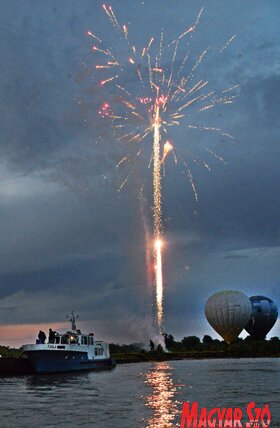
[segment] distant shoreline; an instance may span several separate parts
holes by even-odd
[[[117,354],[111,354],[112,358],[116,361],[117,365],[130,363],[151,362],[178,361],[183,360],[221,359],[228,359],[255,358],[253,359],[262,358],[279,358],[280,354],[260,355],[232,355],[224,353],[204,353],[200,352],[182,353],[168,353],[166,352],[159,354],[147,353],[139,353]]]
[[[121,346],[117,345],[111,345],[120,349],[111,349],[111,357],[115,360],[117,364],[135,363],[142,362],[150,362],[173,361],[190,359],[188,360],[214,359],[245,358],[280,358],[280,341],[278,338],[277,341],[271,342],[241,342],[230,345],[226,345],[221,343],[215,348],[216,345],[212,345],[202,348],[186,350],[172,350],[168,352],[164,351],[162,347],[153,351],[149,351],[134,349],[123,349],[131,346],[129,345],[125,345]],[[11,348],[7,346],[0,346],[0,354],[2,358],[9,357],[20,358],[22,352],[20,348]]]

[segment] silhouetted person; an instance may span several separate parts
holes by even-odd
[[[150,342],[150,351],[153,352],[155,351],[155,346],[153,341],[151,339]]]
[[[46,334],[42,331],[40,330],[38,335],[39,343],[44,344],[46,339]]]
[[[49,332],[48,342],[50,343],[54,343],[55,339],[55,331],[53,331],[50,327]]]

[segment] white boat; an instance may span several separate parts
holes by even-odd
[[[63,334],[57,333],[45,343],[27,344],[22,347],[23,350],[22,357],[28,359],[32,366],[35,373],[52,373],[87,370],[100,370],[109,369],[115,366],[114,361],[110,358],[109,345],[102,341],[96,341],[93,333],[85,334],[76,328],[76,320],[73,311],[69,320],[71,323],[71,330]]]

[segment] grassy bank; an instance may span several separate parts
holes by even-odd
[[[21,349],[17,348],[11,348],[8,346],[0,346],[0,356],[3,357],[19,357],[21,353]]]
[[[280,357],[280,341],[277,337],[266,341],[243,340],[239,339],[235,343],[228,345],[223,342],[215,340],[209,343],[193,342],[185,344],[186,348],[188,344],[190,349],[180,349],[180,343],[174,342],[168,352],[164,352],[163,348],[159,345],[154,352],[142,350],[140,345],[118,345],[110,344],[110,352],[112,357],[116,360],[117,364],[140,362],[175,360],[190,359],[203,359],[226,358],[257,358],[272,357],[276,358]],[[3,357],[19,357],[21,354],[21,348],[11,348],[7,346],[0,346],[0,355]]]
[[[267,354],[262,355],[258,353],[244,354],[231,353],[219,352],[192,352],[164,352],[160,354],[147,352],[145,354],[141,352],[137,353],[130,353],[126,354],[122,353],[113,354],[111,355],[115,360],[117,364],[121,364],[143,362],[151,362],[170,361],[188,359],[201,359],[242,358],[280,358],[280,353],[272,353],[271,355]]]

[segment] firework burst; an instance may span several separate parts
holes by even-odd
[[[188,122],[188,109],[192,108],[201,113],[220,105],[233,103],[237,95],[236,91],[238,84],[219,92],[207,89],[210,83],[206,80],[196,79],[196,71],[210,50],[210,45],[203,50],[192,63],[190,57],[190,43],[198,26],[203,10],[201,8],[193,25],[187,28],[175,39],[165,43],[164,33],[162,30],[158,41],[153,37],[149,38],[146,46],[139,48],[133,45],[130,39],[128,26],[120,24],[112,7],[103,3],[103,8],[114,30],[125,44],[128,54],[126,60],[103,43],[102,38],[90,31],[86,34],[93,40],[92,52],[100,62],[95,65],[96,73],[100,73],[100,86],[104,88],[110,87],[109,99],[100,106],[98,113],[102,118],[109,120],[116,140],[125,144],[128,148],[128,153],[118,162],[117,167],[131,161],[132,156],[140,157],[145,143],[152,140],[149,168],[153,162],[153,215],[154,237],[155,287],[158,329],[162,333],[163,325],[163,295],[162,251],[163,241],[162,208],[162,191],[161,187],[162,173],[162,168],[169,154],[173,153],[175,163],[178,163],[174,144],[167,140],[171,127],[182,126],[199,131],[215,132],[228,138],[234,138],[219,128],[211,126],[199,125]],[[185,171],[196,200],[198,200],[198,194],[189,164],[184,159],[181,163]],[[208,154],[212,155],[216,160],[224,161],[222,157],[210,149],[206,148]],[[235,35],[219,50],[220,55],[234,41]],[[211,171],[207,162],[202,159],[193,160]],[[118,190],[122,190],[130,178],[126,176]],[[179,57],[178,53],[183,43],[184,52]],[[128,80],[133,80],[134,84],[127,85]]]

